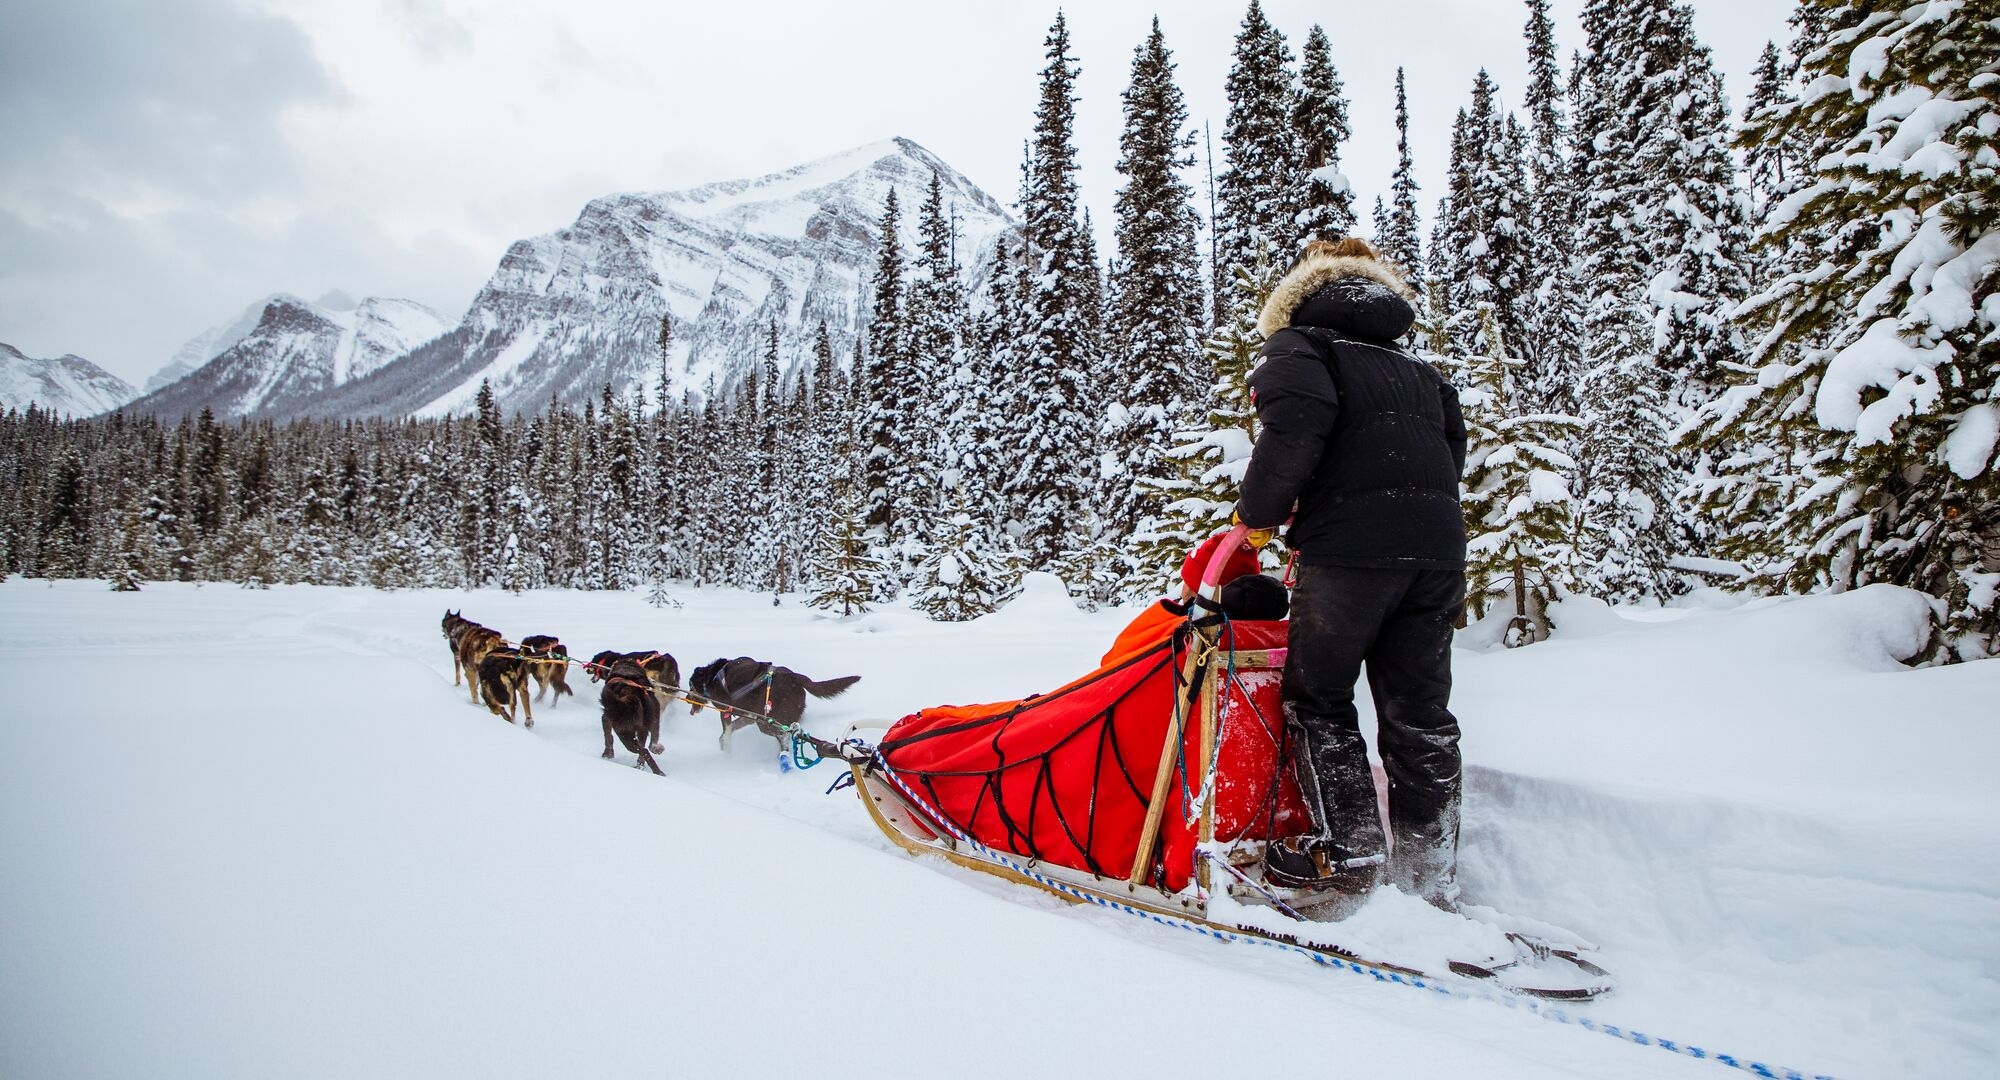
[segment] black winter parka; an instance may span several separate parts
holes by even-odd
[[[1261,426],[1242,485],[1237,514],[1251,527],[1276,527],[1297,510],[1285,540],[1307,564],[1367,567],[1463,567],[1466,541],[1459,492],[1466,451],[1466,433],[1457,393],[1442,373],[1393,344],[1409,329],[1415,315],[1392,272],[1373,260],[1323,257],[1295,268],[1275,291],[1262,319],[1268,336],[1249,382]]]

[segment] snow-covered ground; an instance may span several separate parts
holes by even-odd
[[[834,769],[780,773],[771,741],[746,731],[722,754],[711,717],[669,711],[665,779],[604,762],[593,690],[537,713],[533,731],[507,726],[454,689],[437,619],[448,605],[514,636],[552,631],[583,656],[602,648],[667,648],[686,665],[741,653],[776,659],[812,676],[863,675],[854,691],[807,710],[822,734],[930,704],[998,699],[1049,688],[1093,666],[1125,615],[1078,613],[1042,590],[977,623],[940,626],[899,610],[843,621],[739,591],[681,589],[682,609],[653,610],[634,594],[464,593],[167,585],[116,595],[99,582],[11,581],[0,591],[0,1076],[1030,1075],[1213,1072],[1247,1075],[1722,1076],[1719,1067],[1475,1000],[1451,1000],[1054,899],[893,851],[848,794],[821,795]],[[1736,605],[1719,597],[1643,617],[1572,603],[1555,640],[1513,652],[1487,650],[1476,627],[1455,658],[1469,778],[1462,881],[1474,901],[1562,925],[1599,943],[1622,989],[1579,1012],[1598,1021],[1814,1073],[1861,1077],[1989,1075],[2000,1049],[2000,795],[1989,777],[2000,745],[2000,661],[1912,672],[1893,660],[1914,646],[1924,615],[1914,595],[1881,587],[1848,595]]]

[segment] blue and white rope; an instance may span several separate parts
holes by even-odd
[[[990,848],[968,835],[914,791],[877,751],[873,759],[874,769],[886,777],[911,803],[984,858],[1062,895],[1226,943],[1249,943],[1300,954],[1322,966],[1341,969],[1384,983],[1393,983],[1456,999],[1488,1001],[1510,1009],[1522,1009],[1545,1020],[1611,1036],[1636,1045],[1655,1047],[1695,1059],[1713,1061],[1755,1076],[1780,1080],[1837,1080],[1832,1076],[1776,1066],[1615,1025],[1606,1024],[1533,997],[1499,993],[1483,987],[1443,984],[1435,978],[1402,974],[1295,944],[1251,934],[1244,934],[1135,907],[1043,875],[1005,853]]]

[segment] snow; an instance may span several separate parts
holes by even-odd
[[[1893,442],[1896,422],[1927,410],[1939,398],[1940,388],[1935,375],[1936,351],[1910,342],[1902,336],[1894,319],[1880,319],[1870,325],[1862,336],[1831,358],[1814,399],[1818,422],[1832,430],[1855,432],[1857,444],[1866,445]],[[1863,407],[1863,392],[1873,387],[1885,394]]]
[[[1055,1062],[1081,1074],[1178,1071],[1224,1030],[1233,1073],[1297,1073],[1299,1040],[1265,1033],[1330,1033],[1347,1070],[1433,1076],[1723,1076],[1717,1067],[1475,1001],[1455,1001],[1317,967],[1275,950],[1229,947],[1115,912],[1080,908],[891,849],[848,794],[822,795],[832,769],[779,773],[772,743],[745,733],[721,754],[711,720],[668,711],[664,780],[596,759],[603,742],[589,686],[523,731],[474,708],[452,680],[436,619],[447,606],[516,634],[554,630],[576,651],[666,646],[687,666],[739,653],[772,657],[815,677],[862,674],[848,695],[810,705],[806,722],[824,736],[934,703],[994,700],[1049,689],[1089,669],[1131,612],[1080,613],[1057,578],[1033,575],[1014,604],[978,621],[942,626],[893,607],[843,621],[761,595],[676,585],[683,608],[662,615],[637,594],[148,586],[114,595],[100,582],[0,582],[0,670],[9,685],[0,755],[0,1075],[431,1076],[891,1074],[909,1071],[1016,1077]],[[1993,838],[2000,660],[1908,671],[1895,660],[1922,647],[1930,606],[1918,593],[1875,585],[1852,593],[1744,603],[1704,590],[1685,607],[1627,611],[1576,599],[1555,607],[1556,638],[1524,649],[1483,648],[1475,625],[1454,658],[1468,772],[1462,883],[1476,904],[1562,926],[1598,943],[1622,988],[1580,1016],[1765,1061],[1840,1076],[1981,1075],[2000,1050],[2000,841]],[[1356,938],[1420,950],[1481,930],[1386,893],[1356,915]]]
[[[441,417],[465,413],[473,407],[481,383],[490,380],[496,393],[507,385],[509,376],[535,353],[552,327],[547,321],[536,321],[519,330],[488,366],[477,371],[454,388],[412,414],[419,418]]]
[[[1968,408],[1957,421],[1941,447],[1941,455],[1946,463],[1961,478],[1969,480],[1976,479],[1984,473],[2000,438],[2000,408],[1992,404],[1982,403]]]

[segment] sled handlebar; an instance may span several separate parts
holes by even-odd
[[[1202,574],[1202,595],[1209,600],[1219,600],[1221,576],[1231,556],[1239,546],[1244,543],[1251,529],[1246,525],[1238,524],[1231,529],[1223,543],[1217,546]]]

